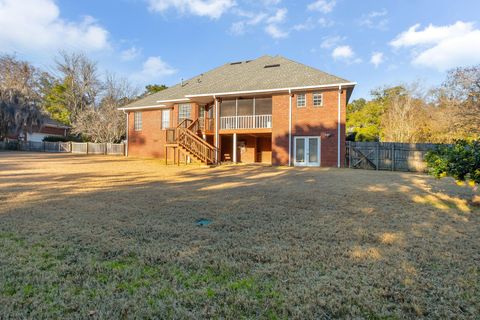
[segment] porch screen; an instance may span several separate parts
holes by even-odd
[[[258,115],[271,115],[272,113],[272,98],[256,98],[255,101],[255,114]]]
[[[238,116],[249,116],[253,115],[253,99],[238,99],[238,104],[237,108]]]
[[[221,102],[220,111],[220,117],[235,116],[236,102],[236,100],[224,100]]]

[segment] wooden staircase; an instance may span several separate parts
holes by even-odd
[[[194,121],[185,118],[176,128],[167,130],[166,145],[166,160],[167,158],[167,152],[168,148],[172,148],[177,151],[176,161],[178,165],[180,162],[180,153],[193,159],[208,165],[216,163],[216,158],[217,148],[216,148],[198,136],[201,132],[200,125],[198,119]]]

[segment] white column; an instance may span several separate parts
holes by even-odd
[[[215,146],[217,149],[217,151],[215,153],[215,162],[218,163],[220,159],[219,158],[219,131],[218,133],[219,125],[219,106],[217,98],[214,95],[215,107]]]
[[[237,135],[235,132],[233,135],[233,162],[236,163],[237,163]]]

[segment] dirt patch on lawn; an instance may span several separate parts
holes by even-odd
[[[480,211],[469,205],[470,189],[456,185],[449,180],[437,180],[422,174],[317,168],[305,169],[256,166],[190,167],[164,166],[161,161],[106,157],[32,153],[5,153],[0,154],[0,315],[9,318],[69,317],[128,318],[240,318],[385,318],[476,318],[480,309]],[[195,223],[201,218],[210,220],[211,224],[201,227]]]

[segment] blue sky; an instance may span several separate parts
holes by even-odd
[[[266,54],[281,55],[358,83],[353,98],[367,97],[372,89],[380,86],[416,81],[423,83],[426,88],[441,83],[449,67],[480,64],[480,1],[412,0],[318,0],[298,1],[276,0],[81,0],[0,0],[0,50],[5,53],[14,53],[20,58],[30,60],[36,65],[53,71],[53,58],[59,50],[82,51],[98,61],[101,72],[108,70],[129,79],[139,87],[149,83],[173,84],[227,62],[251,59]]]

